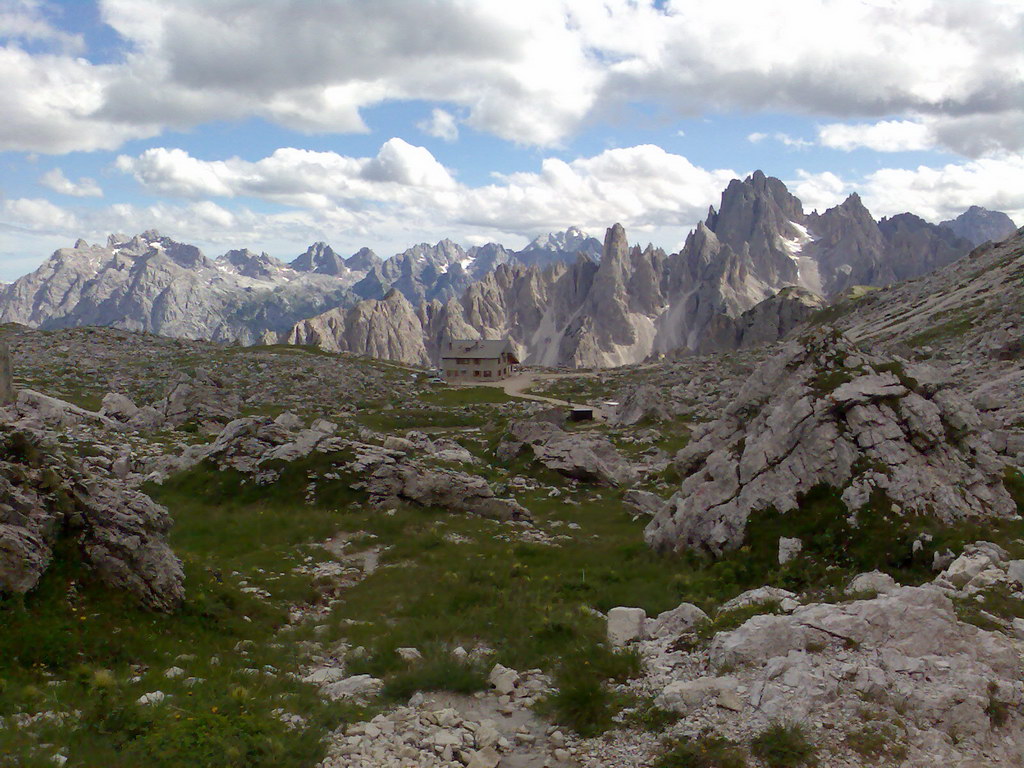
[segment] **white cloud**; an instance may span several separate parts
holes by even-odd
[[[813,142],[803,139],[791,136],[783,132],[777,132],[770,134],[759,132],[754,132],[747,135],[747,141],[755,144],[759,144],[768,139],[774,140],[788,147],[796,149],[805,149],[813,146]]]
[[[57,233],[73,233],[81,223],[75,214],[45,199],[39,198],[15,198],[3,200],[0,204],[0,228],[22,232],[52,234]]]
[[[617,221],[632,230],[651,231],[662,228],[674,228],[681,234],[702,217],[710,203],[716,202],[722,189],[736,174],[730,170],[706,170],[695,166],[683,156],[670,153],[653,144],[607,150],[595,156],[566,162],[552,158],[542,160],[540,173],[523,172],[498,177],[499,183],[464,191],[457,220],[473,225],[534,234],[561,229],[573,222],[597,232]]]
[[[876,215],[891,215],[906,211],[911,211],[933,222],[954,217],[972,205],[976,205],[1005,212],[1020,225],[1024,223],[1024,155],[1009,155],[1002,157],[987,157],[960,164],[949,164],[936,168],[921,165],[915,169],[881,169],[868,175],[863,185],[865,202]]]
[[[852,187],[832,172],[810,173],[798,168],[796,180],[787,182],[788,186],[796,197],[800,199],[806,211],[818,210],[820,212],[839,203],[853,191]]]
[[[391,138],[372,159],[281,148],[268,157],[252,163],[234,158],[224,161],[202,161],[179,149],[151,149],[136,157],[120,156],[116,167],[131,174],[150,191],[195,199],[206,197],[253,197],[307,209],[325,211],[342,207],[365,219],[368,211],[390,210],[385,215],[430,229],[440,226],[464,230],[468,227],[526,235],[542,233],[574,224],[600,229],[616,221],[638,228],[687,227],[700,218],[735,172],[728,170],[707,171],[691,164],[686,158],[652,145],[608,150],[596,156],[567,162],[554,158],[543,159],[539,172],[522,172],[499,177],[496,183],[474,188],[458,184],[428,150]]]
[[[436,108],[432,110],[431,117],[417,123],[418,128],[429,135],[436,137],[449,142],[457,140],[459,133],[456,119],[452,114],[442,109]]]
[[[81,36],[67,33],[55,27],[47,17],[42,3],[38,0],[1,0],[0,5],[0,40],[9,40],[48,44],[53,44],[59,49],[72,53],[80,53],[84,48],[84,42]]]
[[[366,131],[361,110],[384,102],[416,99],[453,105],[468,126],[521,144],[557,147],[587,120],[613,117],[631,102],[652,101],[684,115],[736,110],[794,111],[840,121],[868,118],[932,126],[935,143],[968,155],[1021,149],[1024,49],[1020,44],[1024,5],[1013,0],[932,0],[836,2],[832,0],[630,0],[521,0],[515,3],[447,0],[413,4],[402,0],[279,0],[100,0],[101,17],[125,39],[127,50],[121,61],[100,66],[68,55],[28,54],[13,43],[0,49],[1,108],[7,118],[0,126],[0,149],[48,152],[117,147],[127,139],[155,135],[168,128],[185,129],[213,120],[258,116],[307,133]],[[18,13],[0,19],[20,40],[59,33],[38,11],[39,2],[24,0],[13,5]],[[455,126],[436,113],[425,129],[447,138]],[[885,128],[872,132],[855,122],[867,142],[888,144]],[[913,129],[902,126],[902,142]]]
[[[369,201],[410,205],[440,196],[457,185],[449,172],[425,148],[412,145],[394,137],[383,144],[375,157],[355,158],[333,153],[281,147],[268,157],[252,163],[235,157],[224,160],[208,161],[197,159],[180,149],[152,148],[135,157],[120,155],[115,162],[116,169],[132,174],[148,191],[184,198],[231,197],[247,196],[303,208],[327,208],[344,202]]]
[[[103,191],[93,179],[85,177],[80,178],[77,183],[73,182],[66,177],[60,168],[54,168],[42,175],[39,180],[41,184],[61,194],[78,197],[103,197]]]
[[[872,123],[850,124],[835,123],[821,126],[818,131],[818,140],[824,146],[847,151],[863,147],[882,152],[894,152],[932,149],[936,143],[936,138],[931,127],[921,122],[905,120],[895,120]]]
[[[96,66],[84,60],[60,55],[42,54],[32,55],[14,46],[0,47],[0,115],[0,150],[35,151],[47,153],[61,153],[78,150],[115,149],[128,139],[154,135],[159,132],[159,127],[152,125],[127,125],[96,117],[105,102],[105,89],[113,74],[113,68]]]
[[[920,166],[915,169],[883,168],[869,174],[862,179],[843,179],[831,172],[814,174],[798,170],[796,181],[787,182],[796,196],[801,199],[806,210],[816,208],[820,211],[839,203],[853,192],[858,192],[867,207],[876,218],[910,212],[934,223],[957,216],[973,204],[1005,212],[1020,225],[1024,223],[1024,187],[1019,182],[1024,176],[1024,155],[1006,155],[1002,157],[987,157],[960,163],[952,163],[939,167]]]

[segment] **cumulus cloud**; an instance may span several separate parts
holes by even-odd
[[[868,175],[863,185],[865,201],[876,215],[891,215],[905,211],[911,211],[931,221],[937,221],[954,217],[972,205],[976,205],[1005,212],[1019,224],[1024,223],[1024,185],[1020,184],[1024,176],[1024,155],[1010,155],[1002,157],[982,158],[961,164],[952,163],[936,168],[921,165],[915,169],[881,169]]]
[[[436,137],[449,142],[457,140],[458,136],[458,128],[456,119],[452,114],[442,109],[436,108],[432,110],[430,118],[421,121],[417,123],[417,127],[426,134]]]
[[[652,145],[607,150],[596,156],[567,161],[555,158],[543,159],[539,172],[522,172],[497,177],[496,183],[473,188],[459,184],[428,150],[394,138],[384,143],[375,157],[361,158],[286,148],[254,163],[234,158],[224,161],[202,161],[179,149],[150,149],[136,157],[120,156],[116,167],[133,175],[148,191],[188,198],[221,197],[253,197],[303,208],[326,210],[339,207],[358,212],[393,207],[397,217],[431,227],[439,223],[464,230],[466,226],[525,235],[560,229],[572,223],[601,228],[615,221],[641,228],[688,226],[697,221],[735,172],[728,170],[707,171],[692,164],[688,159]]]
[[[0,73],[5,83],[0,106],[11,119],[0,125],[0,148],[47,152],[117,147],[126,140],[218,120],[258,116],[306,133],[366,131],[361,110],[388,101],[417,99],[454,105],[466,125],[524,145],[559,146],[587,120],[613,117],[632,102],[653,101],[686,116],[730,109],[792,111],[846,121],[871,118],[897,122],[932,121],[935,143],[969,155],[1021,149],[1024,52],[1020,44],[1024,5],[1008,0],[977,0],[973,2],[864,0],[859,2],[731,0],[521,0],[517,3],[381,0],[340,0],[311,3],[300,0],[100,0],[101,17],[126,41],[123,59],[103,66],[65,54],[28,54],[15,41],[0,49]],[[33,10],[39,3],[22,0],[6,24],[24,39],[57,32]],[[438,109],[423,130],[446,139],[456,129],[449,113]],[[864,130],[864,141],[883,143],[884,129]],[[915,129],[902,125],[902,142]]]
[[[3,200],[0,204],[0,227],[13,231],[48,234],[73,232],[80,224],[79,218],[73,213],[43,198],[16,198]]]
[[[932,149],[936,143],[936,137],[930,127],[922,122],[905,120],[872,123],[848,124],[837,123],[821,126],[818,130],[818,140],[824,146],[849,151],[862,147],[883,152],[894,152]]]
[[[38,0],[3,0],[0,4],[0,40],[19,41],[52,45],[61,50],[71,53],[80,53],[84,48],[84,42],[81,36],[67,33],[59,29],[47,18],[43,4]]]
[[[412,204],[419,199],[435,197],[456,186],[454,179],[429,151],[393,137],[385,142],[374,157],[354,158],[331,152],[321,152],[292,148],[280,148],[267,157],[253,163],[236,157],[225,160],[208,161],[197,159],[180,149],[152,148],[135,157],[124,155],[117,157],[116,169],[132,174],[148,191],[184,198],[248,196],[302,208],[321,208],[360,201]]]
[[[1024,155],[1007,155],[1000,157],[990,157],[933,167],[922,165],[914,169],[882,168],[859,179],[843,179],[831,172],[819,173],[797,172],[797,178],[788,184],[807,209],[823,210],[839,203],[853,192],[858,192],[875,218],[910,212],[934,223],[957,216],[973,204],[1005,212],[1019,224],[1024,223],[1024,189],[1019,182],[1024,176]]]
[[[73,182],[66,177],[60,168],[54,168],[42,175],[39,180],[41,184],[61,194],[77,197],[103,197],[103,191],[93,179],[85,177],[80,178],[77,183]]]

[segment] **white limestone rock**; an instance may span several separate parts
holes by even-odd
[[[646,614],[643,608],[627,607],[615,607],[609,610],[607,618],[607,635],[609,643],[615,647],[621,647],[631,642],[645,639],[645,632]]]
[[[707,614],[697,606],[684,602],[675,608],[660,614],[647,622],[647,636],[655,639],[680,635],[709,620]]]

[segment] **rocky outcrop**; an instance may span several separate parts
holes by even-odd
[[[591,432],[568,432],[552,422],[541,419],[529,419],[510,423],[509,433],[498,446],[497,455],[499,461],[509,460],[525,449],[530,449],[535,460],[546,467],[575,480],[616,486],[632,484],[645,473],[663,470],[667,463],[636,464],[627,460],[604,435]]]
[[[789,286],[738,316],[718,315],[713,318],[700,338],[695,351],[699,354],[707,354],[773,343],[781,339],[826,305],[825,300],[813,292],[798,286]]]
[[[286,343],[317,346],[328,351],[346,352],[402,362],[414,365],[430,365],[430,358],[424,344],[424,328],[412,305],[397,289],[392,289],[381,301],[365,300],[348,310],[336,309],[296,324],[287,337]]]
[[[423,506],[436,507],[498,520],[530,520],[529,511],[514,500],[496,497],[488,482],[479,476],[439,467],[431,467],[409,459],[400,453],[364,445],[356,447],[359,452],[356,461],[360,474],[366,479],[353,487],[365,490],[370,496],[371,502],[382,507],[392,506],[401,502],[410,502]]]
[[[4,405],[14,401],[15,397],[15,393],[13,385],[13,372],[10,352],[6,343],[0,340],[0,405]]]
[[[198,369],[193,376],[182,375],[172,383],[165,397],[153,406],[162,415],[166,426],[175,427],[190,421],[224,424],[236,417],[240,408],[240,397],[224,385],[224,383],[204,369]]]
[[[1005,213],[989,210],[976,205],[970,207],[963,213],[951,220],[941,221],[940,226],[949,229],[959,237],[969,241],[974,247],[988,241],[996,243],[1000,242],[1011,236],[1016,232],[1017,226]]]
[[[662,394],[657,387],[649,384],[641,384],[629,390],[622,398],[609,420],[614,423],[626,426],[634,425],[645,420],[661,421],[671,418],[672,414],[669,409]]]
[[[791,343],[753,373],[719,420],[694,430],[693,441],[677,455],[676,464],[684,480],[680,489],[645,529],[647,543],[660,549],[694,548],[719,553],[742,545],[749,516],[771,509],[784,513],[798,508],[802,497],[819,484],[835,488],[852,514],[867,506],[875,490],[883,493],[906,514],[932,515],[943,522],[1013,516],[1017,508],[1001,483],[1004,465],[990,446],[977,411],[930,370],[865,353],[834,332],[823,332]]]
[[[1024,700],[1024,689],[1019,680],[1020,653],[1004,634],[982,630],[958,619],[953,602],[935,587],[902,587],[895,585],[877,597],[838,604],[818,603],[795,608],[789,615],[757,615],[733,631],[716,634],[700,668],[683,665],[684,674],[667,678],[657,702],[698,722],[715,712],[715,724],[728,734],[748,726],[751,721],[827,722],[841,737],[852,738],[863,728],[866,711],[876,723],[895,723],[890,739],[901,744],[902,757],[886,763],[917,766],[944,765],[1015,765],[1024,746],[1024,730],[1016,713]]]
[[[51,564],[59,541],[72,540],[81,559],[108,585],[131,593],[148,609],[171,612],[184,598],[182,567],[165,540],[171,521],[168,511],[141,493],[124,488],[121,484],[87,472],[85,467],[39,437],[1,425],[0,434],[0,592],[26,593],[34,588]]]

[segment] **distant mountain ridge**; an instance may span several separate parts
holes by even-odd
[[[884,285],[928,273],[965,255],[972,245],[951,226],[935,226],[909,213],[875,221],[856,194],[824,213],[808,213],[782,182],[757,171],[745,180],[733,179],[678,253],[666,254],[661,248],[630,246],[622,226],[610,227],[603,243],[574,227],[537,238],[518,252],[493,243],[466,249],[450,240],[418,244],[382,261],[367,247],[346,258],[319,241],[289,263],[243,248],[210,260],[196,248],[149,231],[134,237],[112,235],[105,246],[84,243],[57,251],[39,269],[0,289],[0,321],[45,328],[85,325],[107,325],[171,336],[254,343],[283,341],[421,364],[433,362],[443,338],[512,338],[526,363],[596,367],[635,363],[653,355],[747,346],[785,332],[826,300],[858,285]],[[991,219],[972,209],[954,221],[974,222]]]
[[[367,247],[344,259],[325,242],[317,242],[287,264],[267,254],[244,249],[231,250],[212,260],[194,246],[180,243],[151,230],[132,237],[113,233],[104,245],[91,245],[80,238],[73,247],[56,250],[37,270],[7,285],[0,284],[0,322],[13,322],[46,329],[87,325],[103,325],[178,337],[253,344],[286,333],[297,322],[337,307],[351,308],[364,299],[381,299],[394,288],[412,302],[460,296],[468,286],[498,265],[515,259],[517,254],[493,243],[467,250],[447,239],[433,245],[422,243],[383,261]],[[553,245],[544,250],[551,261],[575,257]],[[576,241],[563,233],[550,236],[552,244]]]
[[[350,310],[336,309],[298,323],[283,341],[371,355],[381,348],[380,339],[368,339],[364,330],[387,327],[389,354],[404,355],[407,362],[434,361],[443,338],[512,338],[526,364],[604,367],[638,362],[656,354],[733,348],[779,337],[822,305],[822,298],[838,295],[857,285],[883,285],[921,275],[957,260],[970,251],[971,244],[950,231],[906,213],[876,223],[857,194],[825,212],[807,214],[781,181],[756,172],[745,180],[734,180],[678,253],[669,255],[656,248],[630,247],[621,225],[608,229],[599,261],[582,254],[572,263],[561,261],[550,266],[507,262],[474,283],[459,298],[408,302],[396,292],[380,303],[364,302]],[[405,330],[400,344],[394,342],[394,317]]]

